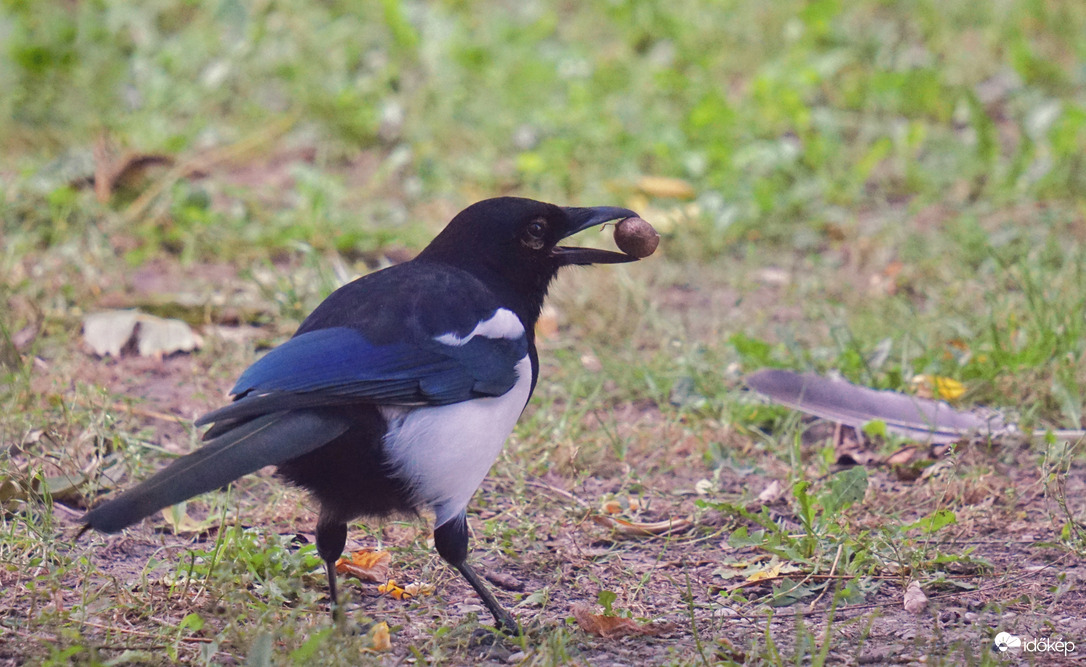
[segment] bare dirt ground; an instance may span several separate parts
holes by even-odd
[[[1086,652],[1086,567],[1059,544],[1062,516],[1038,451],[1020,443],[965,444],[918,479],[906,482],[888,468],[872,466],[866,499],[848,515],[850,531],[875,533],[890,507],[907,523],[942,507],[953,508],[958,522],[929,537],[928,553],[969,556],[950,560],[938,580],[925,579],[926,609],[916,614],[903,609],[904,589],[911,579],[906,558],[899,571],[875,570],[861,574],[868,592],[863,602],[834,602],[834,592],[850,578],[826,572],[806,578],[803,572],[752,579],[728,577],[726,563],[767,563],[771,555],[761,548],[729,546],[730,532],[751,522],[697,502],[711,497],[768,511],[783,528],[798,530],[792,499],[787,493],[754,500],[776,480],[787,484],[789,467],[776,454],[711,420],[692,420],[647,400],[600,407],[587,414],[588,428],[617,423],[617,437],[631,444],[624,457],[601,457],[589,472],[569,463],[542,475],[524,475],[514,454],[498,464],[473,504],[474,559],[529,630],[528,643],[550,641],[557,627],[576,638],[569,662],[597,665],[745,662],[769,655],[816,652],[830,634],[829,664],[1015,663],[1072,664]],[[71,581],[46,595],[31,588],[34,572],[0,570],[0,615],[28,618],[79,603],[88,589],[106,593],[114,602],[87,615],[84,636],[127,637],[129,649],[152,637],[130,605],[152,603],[154,621],[169,627],[194,610],[209,621],[205,630],[188,638],[177,661],[190,661],[231,613],[216,590],[185,586],[182,591],[146,574],[149,561],[183,562],[189,550],[211,550],[216,530],[197,535],[172,535],[155,519],[116,536],[86,535],[69,552],[93,560],[95,580]],[[390,662],[414,661],[413,647],[425,647],[439,625],[463,634],[464,652],[477,664],[517,663],[525,657],[517,643],[460,630],[473,615],[485,626],[491,622],[469,588],[429,547],[426,520],[390,523],[352,532],[348,548],[381,546],[394,552],[391,575],[401,581],[424,580],[436,586],[434,595],[403,601],[380,594],[375,583],[347,582],[352,614],[388,621],[393,628]],[[219,404],[236,368],[208,368],[210,355],[103,361],[84,354],[68,386],[52,388],[63,397],[78,383],[102,387],[106,395],[138,398],[114,407],[154,444],[170,451],[185,451],[192,443],[191,417]],[[315,519],[303,496],[264,475],[240,485],[233,513],[244,526],[260,525],[301,545],[310,540]],[[571,619],[577,605],[595,605],[601,590],[615,593],[614,610],[651,623],[649,635],[605,639],[582,632]],[[998,630],[1022,637],[1080,640],[1075,654],[992,654],[992,639]],[[688,518],[691,527],[665,536],[625,536],[608,527],[603,500],[619,499],[618,518],[645,523]],[[30,633],[0,649],[0,665],[15,665],[42,655],[44,638]],[[790,582],[827,582],[824,592],[772,610],[764,602]],[[1064,477],[1062,493],[1077,514],[1086,496],[1086,473],[1075,463]],[[704,452],[711,441],[736,447],[745,464],[720,467],[715,479]],[[54,513],[68,535],[74,535],[82,508],[58,503]],[[313,614],[324,614],[323,576],[296,572],[316,599]],[[223,647],[213,660],[227,664],[241,661],[234,648]]]

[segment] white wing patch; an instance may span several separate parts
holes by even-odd
[[[462,512],[492,466],[525,406],[529,397],[532,375],[530,358],[526,355],[516,363],[517,381],[509,391],[500,396],[478,398],[445,406],[410,408],[379,406],[390,427],[384,438],[384,447],[399,476],[410,485],[416,501],[430,506],[436,513],[435,526],[440,526]],[[483,329],[482,335],[499,330],[497,325],[483,326],[496,321],[503,311],[512,317],[523,334],[518,318],[509,311],[501,309],[492,318],[480,324],[463,342]]]
[[[462,338],[454,333],[447,333],[436,337],[435,341],[452,346],[462,346],[476,336],[481,336],[488,338],[516,339],[524,335],[525,331],[520,319],[510,310],[503,308],[498,308],[490,318],[479,322],[476,326],[467,336]]]

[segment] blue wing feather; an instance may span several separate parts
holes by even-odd
[[[374,345],[356,330],[344,326],[304,332],[272,350],[243,373],[231,392],[239,397],[235,402],[200,418],[197,424],[245,419],[268,411],[358,402],[382,404],[419,405],[445,405],[483,396],[495,396],[506,393],[517,382],[515,364],[527,354],[527,338],[501,339],[478,336],[461,345],[450,346],[431,339],[421,344],[405,343]]]
[[[350,387],[365,394],[367,384],[375,384],[374,389],[387,391],[393,387],[449,370],[456,362],[410,344],[373,345],[360,333],[345,326],[304,332],[275,348],[243,372],[231,392],[236,395],[274,391],[286,392],[333,391]]]

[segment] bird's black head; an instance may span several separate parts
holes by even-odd
[[[562,266],[629,262],[638,259],[626,254],[598,249],[560,246],[558,242],[580,231],[607,222],[637,216],[632,210],[615,207],[561,207],[524,198],[502,197],[478,202],[460,212],[417,258],[421,261],[436,261],[454,265],[474,274],[495,290],[515,292],[525,304],[518,314],[529,324],[534,323],[550,283]]]

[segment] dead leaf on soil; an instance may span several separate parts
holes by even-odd
[[[615,500],[610,500],[603,503],[602,510],[608,514],[618,514],[624,511],[624,508],[622,504]]]
[[[390,579],[384,584],[378,585],[378,592],[388,595],[398,600],[407,600],[414,597],[432,595],[435,589],[432,584],[417,582],[410,583],[402,587],[398,585],[396,581]]]
[[[47,495],[55,501],[67,504],[79,504],[83,498],[82,489],[89,482],[89,478],[84,474],[77,472],[45,476],[29,475],[22,470],[19,474],[20,482],[14,477],[0,476],[0,509],[13,509],[33,496]]]
[[[139,355],[144,357],[163,356],[178,352],[189,352],[200,348],[203,342],[201,337],[192,330],[187,323],[180,320],[160,318],[133,310],[109,310],[86,315],[83,321],[84,341],[95,354],[101,357],[109,356],[120,357],[123,351],[134,346]]]
[[[7,511],[14,511],[22,502],[26,500],[28,495],[22,487],[12,479],[7,477],[0,477],[0,510]]]
[[[197,520],[187,514],[187,503],[183,502],[161,510],[161,515],[176,535],[197,535],[206,533],[221,523],[222,515],[215,515],[209,516],[203,520]]]
[[[148,180],[148,171],[156,167],[171,167],[175,161],[172,156],[153,153],[128,152],[115,159],[96,152],[96,163],[94,181],[94,191],[99,202],[107,204],[118,189],[125,188],[137,189]]]
[[[907,588],[904,597],[903,605],[906,611],[913,614],[920,614],[925,610],[928,600],[918,581],[912,581]]]
[[[513,576],[506,573],[498,572],[492,572],[488,571],[484,575],[486,579],[495,585],[505,590],[514,591],[524,591],[524,585],[520,580]]]
[[[35,478],[32,483],[35,492],[41,493],[46,492],[55,500],[65,502],[78,498],[80,488],[86,484],[88,480],[85,476],[79,473],[65,474],[43,477],[40,482]]]
[[[377,652],[386,652],[391,650],[391,641],[389,628],[386,622],[380,622],[373,625],[368,634],[370,642],[369,650]]]
[[[583,368],[590,373],[595,374],[602,372],[603,368],[602,363],[596,355],[589,353],[581,354],[580,361]]]
[[[337,560],[335,567],[337,573],[344,574],[349,574],[363,581],[376,582],[382,582],[387,581],[391,554],[387,551],[379,551],[372,549],[361,549],[351,553],[349,557],[342,557]]]
[[[722,636],[717,639],[716,657],[720,658],[722,662],[728,662],[738,664],[746,664],[748,656],[745,651],[737,647],[730,641]]]
[[[29,324],[13,334],[10,341],[12,346],[16,352],[26,352],[41,332],[42,321],[38,321],[33,323]]]
[[[884,459],[885,463],[889,465],[896,479],[905,482],[913,482],[921,478],[925,470],[946,452],[946,447],[940,453],[935,451],[934,447],[923,448],[915,446],[904,446]]]
[[[772,480],[757,497],[757,501],[762,504],[771,504],[782,498],[785,492],[785,488],[779,480]]]
[[[843,435],[844,428],[838,430],[842,435],[836,439],[835,448],[835,460],[838,465],[857,465],[870,466],[881,463],[881,459],[865,439],[859,439]]]
[[[756,571],[747,576],[746,583],[754,583],[778,578],[783,574],[789,574],[799,572],[800,568],[791,564],[787,564],[783,561],[771,561],[765,568]]]
[[[921,374],[913,377],[910,383],[917,396],[926,399],[941,399],[953,401],[964,395],[965,387],[962,383],[952,378],[928,374]]]
[[[591,608],[585,604],[575,604],[571,611],[581,629],[587,633],[607,639],[616,639],[629,636],[657,636],[671,630],[671,624],[665,623],[641,623],[629,618],[603,615],[592,613]]]
[[[885,462],[892,466],[902,466],[910,463],[921,454],[918,447],[912,446],[905,446],[886,457]]]
[[[765,557],[756,557],[746,561],[729,562],[723,563],[713,574],[724,579],[732,579],[742,577],[745,581],[735,586],[739,588],[757,582],[773,580],[785,575],[801,572],[801,568],[773,557],[767,563],[758,564]]]
[[[629,537],[642,537],[667,535],[685,531],[693,526],[693,522],[687,519],[669,519],[657,522],[633,522],[607,516],[595,515],[591,518],[598,524],[612,529],[616,534]]]

